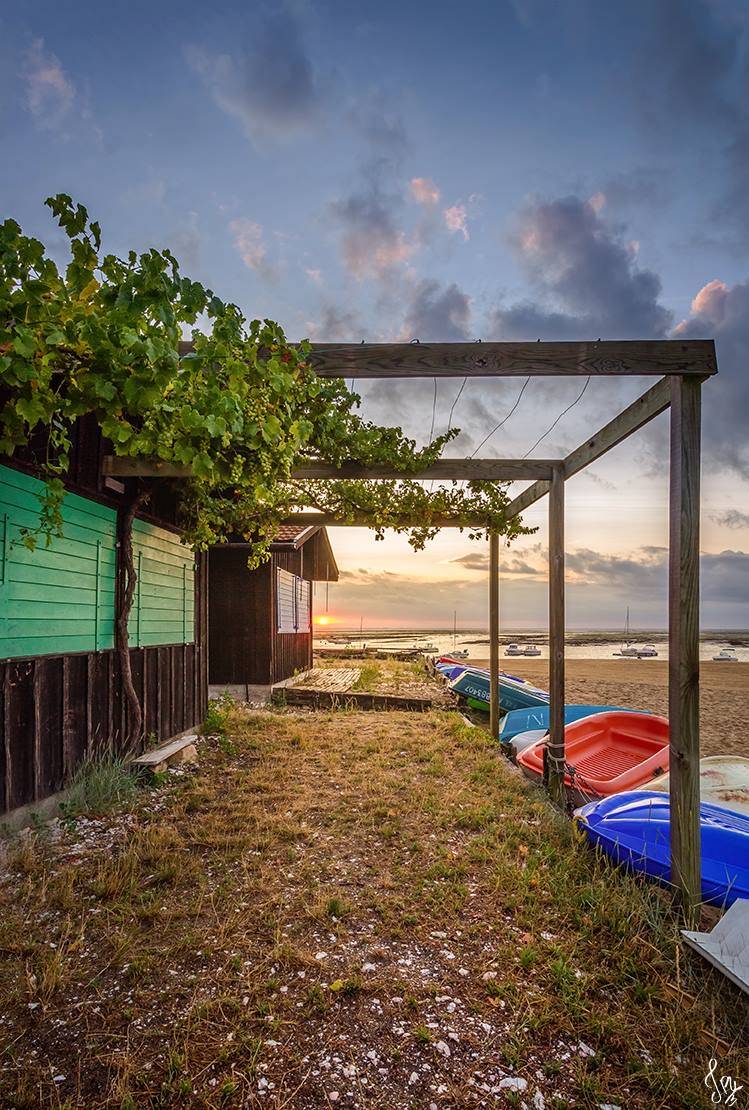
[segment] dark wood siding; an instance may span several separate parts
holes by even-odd
[[[214,685],[270,685],[312,665],[312,632],[279,633],[277,624],[276,573],[278,568],[308,579],[304,548],[272,552],[269,562],[251,572],[247,567],[248,550],[244,545],[213,548],[210,553],[209,610],[209,637],[210,683]]]
[[[271,682],[271,663],[273,630],[271,622],[272,611],[271,564],[267,563],[252,572],[247,567],[248,552],[245,546],[213,548],[209,554],[209,651],[211,684],[249,684],[266,685]]]

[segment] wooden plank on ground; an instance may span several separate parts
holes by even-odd
[[[306,706],[319,709],[323,708],[377,710],[428,711],[435,707],[432,698],[364,692],[321,690],[288,686],[279,690],[274,689],[274,700],[290,705]]]
[[[326,669],[318,668],[307,672],[296,681],[292,680],[286,688],[302,688],[323,691],[348,691],[355,684],[361,673],[360,668],[334,668]]]

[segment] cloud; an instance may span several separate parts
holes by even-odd
[[[43,37],[34,39],[25,56],[23,75],[26,87],[26,102],[28,110],[40,126],[47,128],[56,128],[73,108],[76,98],[76,91],[73,82],[65,72],[59,59],[51,52],[46,50]]]
[[[457,232],[463,235],[464,240],[469,240],[469,235],[467,224],[468,213],[466,206],[461,204],[456,204],[444,210],[443,215],[445,226],[452,232]]]
[[[438,204],[440,197],[440,191],[433,181],[429,178],[415,177],[410,180],[409,185],[412,196],[418,203],[427,207],[432,207]]]
[[[731,529],[749,529],[749,514],[734,510],[727,510],[721,513],[714,514],[710,517],[714,522],[724,527]]]
[[[714,278],[699,290],[692,302],[690,315],[679,323],[674,331],[675,336],[687,338],[715,338],[720,374],[714,382],[707,383],[704,392],[703,420],[707,452],[715,463],[749,478],[749,444],[746,433],[749,416],[749,373],[745,354],[749,348],[749,280],[731,285]]]
[[[331,216],[341,229],[341,253],[344,264],[349,273],[358,280],[370,277],[381,279],[410,259],[417,246],[396,223],[395,214],[402,203],[402,198],[396,193],[388,192],[381,182],[380,164],[372,164],[365,173],[366,182],[363,188],[355,191],[330,205]]]
[[[489,321],[493,337],[504,339],[647,338],[663,336],[672,324],[671,312],[660,303],[661,281],[654,272],[637,267],[636,252],[622,239],[620,230],[607,224],[591,202],[572,196],[549,201],[537,201],[528,205],[519,216],[511,241],[524,269],[540,299],[496,306]]]
[[[465,578],[421,579],[416,576],[361,569],[341,573],[341,582],[330,591],[334,607],[373,620],[398,621],[401,626],[412,622],[433,627],[443,626],[455,607],[459,610],[463,622],[487,623],[486,552],[477,549],[453,561],[471,574]],[[627,554],[610,554],[588,549],[567,552],[567,590],[570,627],[622,627],[626,605],[633,605],[633,621],[639,629],[665,626],[667,614],[667,551],[660,547],[644,547]],[[749,617],[749,552],[728,550],[701,555],[702,623],[708,627],[740,627]],[[544,626],[548,615],[545,552],[536,544],[528,549],[512,549],[502,554],[502,575],[513,579],[512,588],[502,592],[502,618],[506,626],[531,628]],[[512,570],[512,560],[517,560],[517,568]]]
[[[466,340],[469,334],[470,310],[470,298],[454,283],[444,288],[435,280],[423,279],[414,284],[404,323],[404,335],[410,339],[415,338],[428,342],[445,342]]]
[[[211,52],[200,46],[189,46],[186,50],[186,61],[203,82],[217,106],[224,112],[238,121],[247,137],[252,139],[296,136],[316,122],[321,105],[322,96],[319,79],[304,46],[300,26],[290,7],[280,3],[271,8],[264,16],[254,17],[251,42],[239,56]]]
[[[407,148],[407,140],[405,128],[400,112],[389,103],[387,98],[380,90],[362,96],[350,109],[348,115],[349,121],[372,149],[377,152],[378,156],[388,158],[396,162],[401,159]]]
[[[263,271],[266,267],[266,260],[267,250],[263,240],[263,230],[260,224],[246,218],[239,218],[231,221],[229,227],[233,237],[234,244],[244,263],[250,269]]]
[[[319,320],[307,322],[308,337],[317,341],[346,342],[352,342],[360,340],[362,336],[362,327],[355,314],[333,305],[326,305],[321,310]]]
[[[660,209],[671,199],[672,191],[669,172],[663,168],[639,167],[631,171],[615,175],[605,181],[600,191],[608,209],[626,209],[648,207]]]
[[[462,566],[466,569],[484,572],[488,569],[489,560],[486,554],[478,551],[474,551],[450,561]]]

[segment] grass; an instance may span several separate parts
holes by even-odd
[[[132,802],[138,790],[136,774],[123,757],[106,752],[88,758],[80,765],[70,783],[65,800],[60,806],[65,817],[74,818],[80,816],[100,816],[126,806]]]
[[[203,742],[200,770],[141,800],[126,823],[103,817],[100,845],[78,853],[73,831],[56,846],[33,836],[10,859],[0,889],[0,1039],[5,1041],[5,1067],[0,1073],[0,1105],[37,1107],[288,1106],[328,1106],[333,1090],[350,1106],[511,1105],[497,1084],[506,1076],[525,1078],[529,1087],[515,1102],[530,1105],[537,1091],[550,1106],[699,1107],[710,1103],[703,1081],[712,1056],[722,1072],[746,1083],[742,999],[705,965],[679,947],[678,925],[665,893],[605,867],[572,837],[569,824],[507,767],[482,730],[467,728],[456,714],[262,713],[226,707],[224,739]]]

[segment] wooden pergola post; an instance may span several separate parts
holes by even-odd
[[[490,735],[496,740],[499,735],[500,700],[499,695],[499,535],[491,532],[489,538],[489,619],[490,659],[489,663],[490,673]]]
[[[684,917],[690,925],[696,924],[701,893],[700,798],[699,769],[699,557],[701,430],[701,379],[677,377],[671,382],[670,471],[669,630],[670,816],[671,840],[671,875],[680,897]]]
[[[549,738],[547,749],[548,788],[552,801],[563,808],[565,801],[564,773],[565,763],[564,722],[565,684],[565,627],[564,490],[565,484],[564,471],[561,465],[554,468],[549,493],[549,654],[549,691],[550,695]]]

